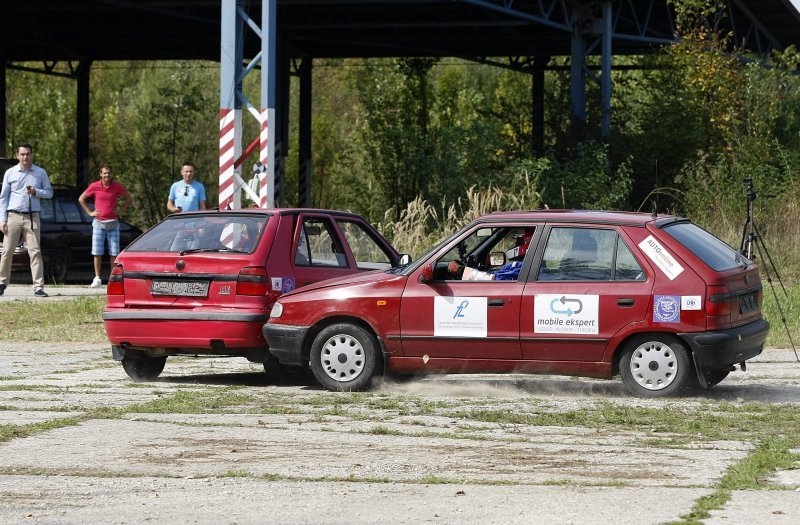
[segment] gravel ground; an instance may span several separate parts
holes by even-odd
[[[557,414],[606,406],[641,408],[706,407],[710,404],[793,403],[800,401],[800,367],[791,351],[772,349],[707,393],[666,400],[645,400],[628,397],[621,382],[520,375],[435,376],[404,384],[385,383],[366,395],[322,392],[312,380],[286,385],[268,385],[259,366],[240,359],[169,359],[162,377],[153,383],[134,384],[110,357],[108,345],[19,343],[0,342],[0,426],[52,423],[52,427],[0,442],[0,523],[262,523],[269,520],[280,523],[664,523],[688,513],[698,498],[710,494],[727,467],[750,453],[753,442],[694,439],[679,446],[656,445],[653,439],[670,439],[670,433],[648,429],[621,430],[600,426],[547,426],[485,422],[456,416],[454,411],[502,411],[523,414]],[[800,470],[784,470],[771,481],[775,490],[739,491],[705,523],[800,523]],[[174,398],[203,400],[200,406],[175,408],[158,404]]]

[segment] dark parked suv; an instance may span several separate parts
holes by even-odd
[[[45,266],[45,277],[48,282],[65,282],[73,272],[84,272],[93,274],[93,258],[91,254],[92,218],[86,214],[77,200],[82,191],[70,186],[53,185],[54,194],[52,199],[41,199],[41,239],[42,253]],[[29,258],[22,239],[15,251],[11,271],[29,272]],[[120,237],[121,249],[126,246],[142,233],[138,228],[124,222],[120,222]]]

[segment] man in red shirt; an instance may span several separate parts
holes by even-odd
[[[120,250],[120,230],[118,218],[131,203],[132,198],[122,184],[114,181],[112,169],[110,165],[103,165],[100,170],[100,180],[91,183],[85,191],[79,196],[79,202],[88,214],[93,217],[92,254],[94,258],[94,264],[95,276],[90,286],[97,287],[101,285],[101,263],[105,250],[105,241],[108,240],[109,253],[112,267]],[[94,210],[90,209],[88,202],[90,198],[94,198]],[[120,197],[124,201],[119,205]]]

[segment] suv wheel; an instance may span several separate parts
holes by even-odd
[[[52,252],[47,263],[45,271],[47,278],[57,283],[61,283],[65,282],[68,274],[69,266],[69,262],[67,254],[62,250],[59,249]]]
[[[633,338],[626,346],[620,361],[620,371],[624,383],[630,392],[641,397],[660,397],[672,395],[684,388],[692,370],[687,350],[677,339],[666,334],[646,334]]]
[[[130,378],[137,382],[149,381],[158,377],[165,367],[166,356],[160,357],[154,357],[144,354],[133,357],[125,357],[122,361],[122,365],[125,371]]]
[[[331,391],[359,391],[367,389],[376,370],[380,356],[376,339],[371,333],[359,326],[347,323],[338,323],[324,329],[315,337],[311,350],[311,366],[315,377],[322,386]]]

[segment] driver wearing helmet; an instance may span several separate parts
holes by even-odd
[[[532,237],[534,232],[534,228],[525,228],[524,231],[519,232],[515,239],[516,245],[505,252],[507,263],[497,269],[489,271],[483,271],[460,264],[455,260],[450,262],[448,266],[448,273],[456,279],[467,280],[517,280],[523,264],[523,259],[529,248]]]

